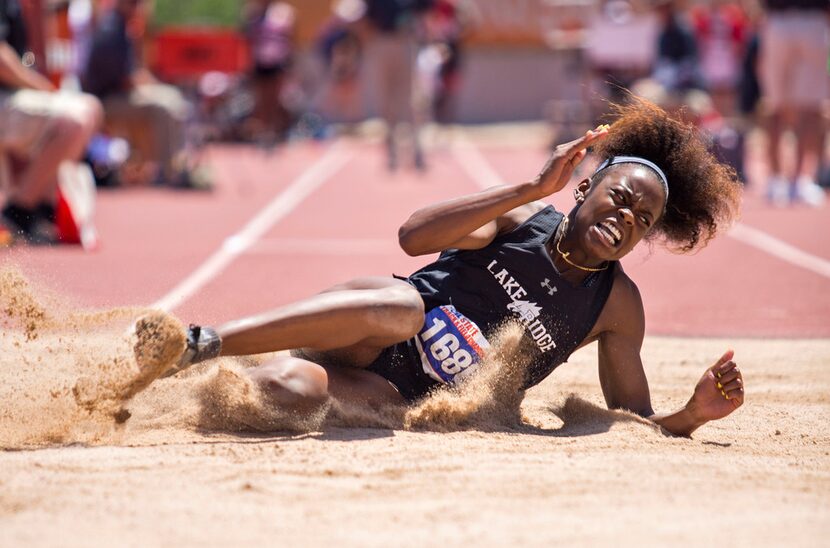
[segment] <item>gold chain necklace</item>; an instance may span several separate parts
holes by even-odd
[[[567,230],[568,222],[568,218],[564,216],[562,223],[563,227],[561,232],[556,240],[556,250],[560,256],[565,262],[574,267],[583,271],[590,272],[598,272],[606,270],[609,266],[609,262],[606,262],[605,266],[601,268],[594,268],[582,266],[573,262],[568,258],[571,252],[561,252],[560,243]]]

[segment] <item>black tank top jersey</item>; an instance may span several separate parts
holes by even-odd
[[[609,296],[617,267],[616,261],[605,270],[591,273],[580,285],[574,286],[561,277],[553,264],[547,248],[564,216],[549,205],[509,233],[499,235],[486,247],[476,250],[446,250],[436,261],[412,274],[407,280],[421,293],[427,312],[442,305],[450,305],[480,328],[486,339],[509,319],[519,320],[534,354],[525,387],[537,385],[569,357],[590,332]],[[415,399],[437,382],[425,375],[418,375],[417,389],[399,385],[409,382],[399,376],[386,374],[377,367],[371,368],[399,386],[404,397]],[[384,361],[394,357],[394,369],[399,369],[407,353],[414,369],[421,369],[415,338],[396,347],[396,352],[381,356]]]

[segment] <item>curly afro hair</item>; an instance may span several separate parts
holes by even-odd
[[[632,94],[627,104],[612,104],[614,120],[608,135],[594,147],[594,152],[603,160],[613,156],[624,155],[638,156],[654,162],[663,170],[668,180],[669,198],[663,215],[649,232],[649,238],[662,237],[670,249],[682,252],[689,252],[703,247],[723,228],[728,227],[738,214],[742,191],[742,187],[733,168],[719,162],[707,148],[706,144],[696,128],[672,118],[661,108]]]

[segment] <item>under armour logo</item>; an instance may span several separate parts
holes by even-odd
[[[552,296],[556,291],[557,293],[557,288],[554,286],[549,285],[550,280],[547,278],[545,278],[544,282],[540,283],[541,287],[546,287],[548,290],[548,294]]]

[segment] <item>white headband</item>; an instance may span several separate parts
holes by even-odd
[[[662,170],[654,163],[644,158],[633,156],[614,156],[607,159],[600,164],[595,171],[594,175],[607,168],[613,165],[624,163],[635,163],[643,165],[652,169],[658,176],[666,194],[666,203],[668,200],[669,191],[667,177]]]

